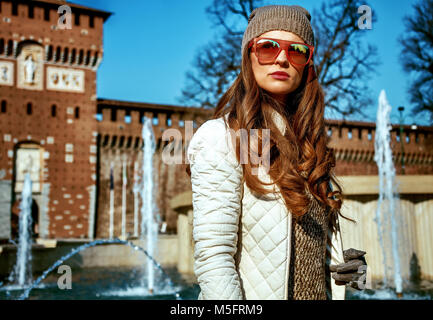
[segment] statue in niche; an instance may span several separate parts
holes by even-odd
[[[31,154],[28,154],[27,157],[26,161],[25,159],[23,174],[28,173],[31,175],[33,172],[34,171],[33,166],[33,162],[34,162],[32,157]]]
[[[29,84],[33,84],[35,79],[36,64],[33,58],[33,55],[29,54],[26,58],[24,64],[25,78],[25,82]]]
[[[1,69],[1,78],[3,82],[7,82],[8,80],[8,68],[5,66],[4,65]]]

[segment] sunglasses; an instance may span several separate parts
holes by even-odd
[[[279,55],[282,50],[285,50],[287,58],[290,62],[296,65],[307,65],[311,59],[314,51],[314,47],[304,43],[270,38],[261,37],[255,38],[249,43],[248,48],[252,48],[252,50],[256,55],[260,64],[266,64],[273,63]]]

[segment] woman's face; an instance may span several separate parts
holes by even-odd
[[[292,64],[288,61],[285,50],[282,50],[279,55],[273,63],[263,65],[259,63],[255,53],[250,53],[250,57],[252,65],[252,69],[258,86],[267,91],[275,98],[282,102],[284,102],[287,95],[297,89],[301,81],[303,72],[305,66],[301,66]],[[293,33],[279,30],[274,30],[261,34],[260,37],[267,37],[291,41],[304,42],[300,37]],[[288,73],[288,78],[283,79],[275,79],[271,74],[277,71],[282,71]]]

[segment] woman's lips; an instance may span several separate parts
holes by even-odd
[[[275,79],[280,80],[285,80],[289,78],[289,75],[287,73],[283,72],[275,72],[270,75]]]

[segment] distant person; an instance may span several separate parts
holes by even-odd
[[[18,239],[19,231],[19,218],[21,211],[20,205],[20,201],[18,198],[13,204],[11,210],[11,238],[14,239]],[[32,231],[32,237],[38,238],[39,234],[39,222],[38,224],[39,210],[36,201],[33,200],[32,203],[31,215],[32,219],[31,229]]]

